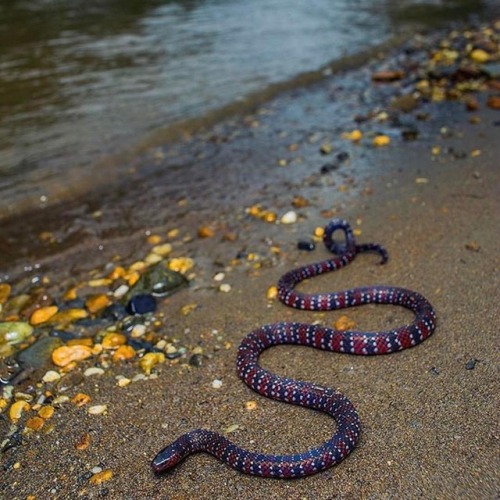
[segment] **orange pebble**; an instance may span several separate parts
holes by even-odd
[[[46,421],[44,419],[38,416],[34,416],[34,417],[29,418],[26,423],[27,428],[35,431],[41,429]]]
[[[78,450],[82,451],[86,449],[87,449],[90,444],[90,434],[88,433],[84,433],[86,434],[83,434],[79,441],[75,444],[75,448]]]
[[[108,469],[95,474],[91,477],[89,481],[91,484],[98,485],[102,483],[111,479],[113,475],[113,472],[109,469]]]
[[[86,359],[92,355],[92,350],[90,347],[82,345],[74,345],[70,346],[62,346],[54,350],[52,354],[52,360],[54,364],[58,366],[63,367],[69,364],[74,361],[78,361]]]
[[[350,330],[356,327],[356,323],[347,316],[346,315],[342,315],[335,323],[334,325],[335,329],[342,331],[349,330]]]
[[[57,306],[49,306],[45,307],[42,307],[35,310],[32,314],[30,318],[30,322],[32,326],[38,325],[44,323],[56,314],[58,310]]]
[[[103,294],[99,294],[97,295],[93,295],[88,298],[85,303],[86,307],[91,313],[95,313],[111,304],[111,300],[107,295]]]
[[[113,281],[117,279],[125,276],[126,272],[124,268],[120,266],[117,266],[117,267],[113,269],[107,277]]]
[[[77,393],[72,399],[71,401],[76,404],[77,408],[85,405],[91,401],[91,399],[89,395],[82,393]]]
[[[124,361],[132,359],[135,355],[136,353],[134,349],[130,346],[126,345],[122,345],[117,349],[113,355],[113,361],[115,362]]]

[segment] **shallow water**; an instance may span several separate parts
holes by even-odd
[[[397,33],[442,20],[458,19],[487,10],[489,3],[476,1],[420,2],[416,1],[330,0],[301,1],[259,0],[251,2],[240,0],[203,1],[133,0],[112,1],[12,0],[0,5],[0,195],[0,216],[17,212],[42,200],[52,201],[73,195],[86,177],[110,175],[104,165],[118,153],[143,144],[161,144],[176,121],[202,116],[211,110],[236,102],[251,93],[264,92],[272,83],[294,79],[300,73],[317,70],[329,62],[381,43]]]

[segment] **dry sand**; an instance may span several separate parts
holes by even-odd
[[[400,498],[498,498],[500,491],[498,429],[498,331],[499,169],[498,112],[485,107],[486,96],[480,96],[480,124],[469,124],[469,115],[459,102],[447,102],[429,107],[432,120],[422,125],[419,140],[403,143],[395,139],[388,148],[351,147],[349,162],[337,173],[318,175],[323,160],[306,138],[346,115],[353,115],[348,96],[361,94],[360,85],[345,89],[341,78],[354,82],[368,71],[362,68],[312,87],[282,95],[240,125],[241,134],[222,144],[207,143],[205,158],[199,160],[199,193],[206,189],[208,201],[189,199],[196,209],[180,213],[175,199],[157,195],[146,182],[134,197],[138,207],[149,197],[152,206],[150,230],[191,227],[210,222],[226,225],[240,234],[237,243],[221,242],[219,238],[187,242],[184,252],[195,257],[197,277],[190,288],[180,291],[160,307],[171,320],[169,335],[185,336],[187,344],[201,342],[210,357],[200,368],[183,369],[178,365],[161,365],[158,379],[135,383],[124,389],[117,388],[114,374],[137,374],[137,366],[113,369],[102,377],[86,379],[76,390],[90,394],[94,404],[108,404],[107,416],[92,416],[70,404],[54,415],[55,431],[32,436],[2,455],[1,496],[6,499],[85,498],[261,499]],[[353,453],[340,464],[320,474],[299,480],[274,480],[245,476],[205,454],[193,455],[171,473],[155,477],[148,464],[159,449],[185,431],[201,426],[222,432],[234,423],[240,427],[229,436],[241,446],[264,452],[281,453],[299,451],[320,443],[331,433],[334,423],[325,415],[260,398],[239,381],[235,372],[235,357],[240,338],[260,324],[285,320],[334,322],[342,313],[307,313],[289,309],[278,302],[268,303],[265,292],[287,269],[327,257],[322,247],[311,253],[296,251],[297,240],[310,235],[315,227],[327,222],[320,212],[332,208],[363,231],[358,240],[380,242],[389,250],[390,263],[378,267],[373,257],[363,255],[341,272],[312,280],[301,288],[321,291],[381,283],[407,287],[425,294],[437,310],[438,324],[435,334],[421,345],[401,353],[367,358],[342,355],[293,346],[273,348],[262,356],[262,364],[273,372],[338,388],[356,405],[363,423],[362,441]],[[102,235],[85,234],[85,249],[72,247],[39,259],[54,279],[95,266],[117,251],[138,257],[145,233],[138,226],[130,236],[115,230],[100,253],[94,250]],[[271,267],[250,272],[243,265],[225,273],[233,291],[225,295],[215,290],[211,277],[241,250],[265,254],[273,244],[283,251]],[[300,221],[290,226],[271,224],[245,216],[244,207],[259,202],[283,214],[296,194],[311,200],[310,206],[298,209]],[[394,326],[411,316],[391,306],[369,306],[347,311],[361,329]],[[97,466],[114,471],[112,479],[99,486],[89,484],[89,471]],[[87,432],[92,442],[85,452],[76,450],[74,444]],[[192,302],[200,307],[188,317],[180,316],[178,308]],[[127,207],[118,206],[110,217],[129,214]],[[289,155],[288,167],[278,167],[275,160]],[[287,144],[299,143],[297,154],[287,154]],[[466,153],[463,159],[446,152],[448,147]],[[431,148],[440,143],[443,152],[433,158]],[[257,400],[257,409],[248,412],[245,402]],[[215,378],[223,381],[220,390],[210,386]],[[223,172],[225,181],[208,183]],[[439,131],[445,125],[451,132],[444,137]],[[165,184],[166,174],[155,178]],[[230,163],[240,163],[237,173]],[[164,220],[153,218],[163,211]]]

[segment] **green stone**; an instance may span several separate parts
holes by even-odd
[[[33,331],[33,327],[27,323],[23,322],[4,322],[0,324],[0,345],[6,344],[13,345],[18,344],[30,337]]]

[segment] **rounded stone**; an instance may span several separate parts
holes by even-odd
[[[155,298],[151,295],[147,294],[140,294],[131,298],[127,305],[127,309],[130,314],[138,315],[155,312],[156,308],[156,302]]]

